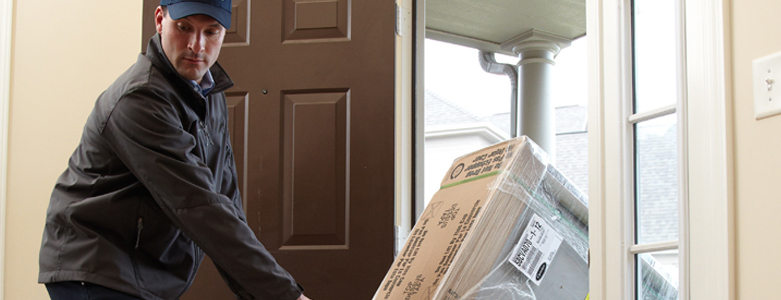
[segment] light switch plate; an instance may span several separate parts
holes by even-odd
[[[753,82],[755,113],[755,119],[759,120],[768,117],[781,113],[781,51],[764,57],[753,60],[752,64],[753,70]]]

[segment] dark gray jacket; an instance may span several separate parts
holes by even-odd
[[[214,88],[205,98],[175,71],[160,47],[159,34],[150,40],[146,52],[99,97],[85,125],[80,144],[70,158],[68,168],[57,181],[50,200],[40,254],[39,282],[87,281],[147,299],[176,299],[190,287],[205,252],[212,258],[231,289],[243,299],[296,299],[303,291],[289,274],[277,264],[246,223],[238,188],[234,158],[229,140],[226,99],[223,91],[234,84],[217,62],[210,70],[215,82]]]

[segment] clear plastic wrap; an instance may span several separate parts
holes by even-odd
[[[568,181],[549,161],[548,155],[529,139],[505,152],[517,155],[487,188],[494,191],[491,197],[491,203],[486,206],[480,221],[472,231],[477,232],[491,232],[491,234],[469,236],[459,252],[463,257],[457,256],[451,268],[433,299],[571,299],[582,300],[588,292],[588,220],[587,201],[585,195]],[[526,275],[509,263],[510,256],[534,214],[539,215],[564,239],[540,285],[532,283]],[[496,258],[492,265],[476,265],[486,260],[476,260],[469,258],[476,253]],[[502,226],[497,224],[512,224],[512,226]],[[478,279],[479,274],[487,274]]]
[[[651,255],[644,254],[638,256],[641,279],[640,292],[640,299],[645,300],[678,300],[678,283],[674,281],[671,277]]]
[[[549,161],[548,155],[528,138],[519,137],[474,152],[457,159],[448,171],[438,191],[414,227],[411,235],[373,299],[393,300],[532,299],[582,300],[588,295],[588,213],[586,197],[563,176]],[[545,252],[527,245],[521,255],[513,251],[523,236],[528,241],[530,221],[545,224],[541,228],[550,234],[550,239],[561,242]],[[518,268],[509,262],[512,258],[516,264],[525,259],[524,267]],[[535,276],[527,277],[520,269]],[[537,252],[528,252],[531,247]]]

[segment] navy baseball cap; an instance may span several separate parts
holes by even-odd
[[[231,0],[160,0],[160,6],[166,6],[169,14],[172,19],[178,19],[192,15],[200,14],[212,17],[227,29],[231,27]]]

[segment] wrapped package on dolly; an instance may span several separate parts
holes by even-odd
[[[519,137],[496,144],[456,159],[442,181],[440,190],[435,194],[412,230],[404,246],[400,251],[374,296],[374,300],[538,299],[579,300],[586,299],[589,287],[588,256],[588,211],[586,196],[568,181],[550,162],[547,154],[527,137]]]

